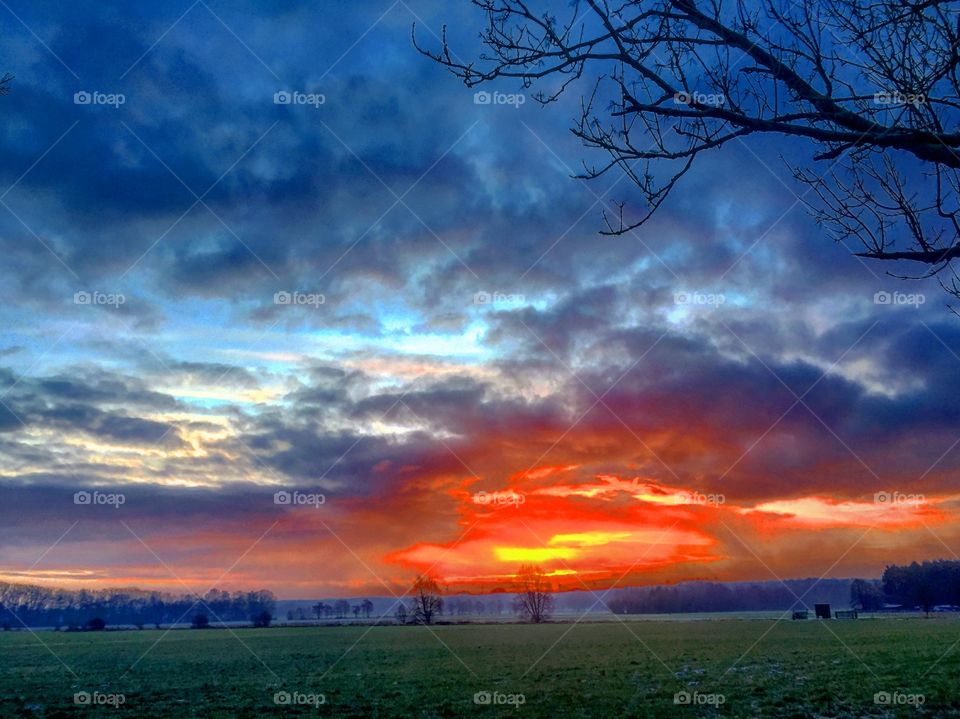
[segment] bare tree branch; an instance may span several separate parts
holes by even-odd
[[[562,11],[544,0],[536,10],[530,0],[472,0],[487,20],[480,37],[486,49],[474,62],[461,61],[448,45],[445,27],[439,49],[425,49],[413,38],[418,50],[448,68],[470,88],[501,79],[517,78],[545,106],[579,83],[582,110],[571,131],[587,146],[609,154],[609,162],[585,169],[581,177],[591,180],[619,167],[641,191],[648,207],[619,206],[618,218],[606,220],[608,234],[626,233],[644,222],[661,206],[701,154],[761,133],[791,137],[810,148],[809,160],[795,162],[793,176],[808,189],[799,195],[813,215],[839,241],[853,239],[864,248],[857,256],[926,265],[923,276],[944,271],[960,254],[960,17],[955,2],[944,0],[627,0],[615,5],[605,0],[576,0]],[[944,289],[959,296],[955,277]]]
[[[542,569],[533,565],[522,565],[518,570],[516,581],[517,590],[516,605],[519,612],[533,623],[541,623],[547,620],[553,608],[553,599],[552,590]]]

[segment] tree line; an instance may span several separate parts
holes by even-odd
[[[714,582],[692,582],[671,586],[631,588],[602,595],[606,606],[616,614],[786,610],[824,601],[868,611],[917,608],[929,612],[939,605],[960,606],[960,561],[937,560],[907,565],[887,565],[880,579],[806,579],[772,583],[725,584]],[[275,610],[275,596],[269,591],[230,592],[214,589],[204,594],[178,594],[134,589],[71,590],[0,582],[0,626],[6,629],[27,626],[101,629],[108,625],[157,626],[190,621],[195,628],[207,627],[210,621],[250,621],[256,626],[269,626]],[[403,600],[397,602],[393,618],[399,623],[431,624],[443,615],[502,614],[506,601],[499,596],[485,598],[448,597],[435,577],[419,576]],[[527,621],[538,623],[549,620],[555,605],[555,593],[548,576],[540,567],[525,565],[519,569],[513,583],[512,610]],[[312,606],[313,619],[371,618],[375,606],[369,598],[354,604],[344,598],[329,602],[321,601]],[[301,613],[288,619],[308,619]]]
[[[886,567],[880,580],[854,580],[851,586],[851,605],[865,610],[892,609],[911,609],[918,608],[928,613],[940,605],[960,606],[960,561],[950,560],[933,560],[920,563],[914,562],[909,565],[890,565]]]
[[[250,621],[263,623],[265,615],[273,615],[276,597],[268,591],[231,592],[213,589],[204,594],[177,594],[133,589],[71,590],[0,582],[0,623],[5,629],[25,626],[46,626],[70,628],[85,628],[95,618],[107,625],[159,626],[187,620],[202,612],[216,621]]]
[[[353,605],[347,600],[342,599],[329,603],[319,602],[312,607],[313,615],[317,620],[334,618],[339,619],[349,617],[352,611],[353,618],[369,618],[373,612],[374,606],[372,601],[365,599],[358,604]],[[302,612],[296,613],[289,611],[287,619],[307,619]]]
[[[364,599],[357,604],[345,599],[329,601],[320,601],[310,607],[301,606],[287,611],[286,616],[288,621],[329,620],[349,618],[370,618],[374,612],[374,603],[369,599]],[[496,598],[485,601],[478,598],[438,596],[436,611],[437,616],[451,616],[502,615],[505,607],[504,599]],[[408,611],[408,602],[394,602],[395,609],[394,616],[405,618],[413,613]]]
[[[522,565],[518,570],[513,582],[514,595],[512,605],[499,596],[488,597],[486,601],[471,597],[450,597],[437,579],[430,575],[420,575],[414,580],[410,589],[404,596],[397,599],[392,605],[393,619],[400,624],[431,624],[444,616],[501,615],[506,606],[528,621],[539,623],[547,620],[553,611],[554,599],[553,588],[542,568],[532,565]],[[330,602],[320,601],[311,607],[313,618],[318,619],[371,618],[375,605],[367,598],[354,605],[344,598]],[[309,618],[304,608],[300,607],[287,613],[288,620],[305,620]]]
[[[606,604],[612,612],[619,614],[649,614],[738,611],[781,611],[822,601],[838,604],[845,604],[849,595],[850,580],[830,580],[803,579],[778,582],[727,584],[713,582],[692,582],[675,585],[634,588],[622,590],[606,600]]]

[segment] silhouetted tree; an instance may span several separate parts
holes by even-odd
[[[592,0],[563,3],[532,0],[472,0],[486,17],[480,38],[488,50],[477,60],[463,60],[447,46],[445,27],[441,48],[427,51],[414,42],[420,51],[447,67],[470,87],[514,77],[526,87],[539,86],[533,98],[544,105],[554,102],[572,86],[579,86],[581,112],[572,131],[586,146],[608,152],[609,160],[585,167],[579,177],[593,179],[618,166],[644,194],[646,207],[630,209],[619,203],[614,219],[607,218],[607,234],[627,233],[649,219],[702,154],[763,134],[798,140],[809,158],[793,164],[794,178],[809,189],[799,197],[839,242],[851,239],[861,246],[860,256],[880,260],[901,260],[921,264],[930,275],[941,272],[960,256],[960,58],[960,29],[954,4],[945,0],[731,0],[722,3],[703,0]],[[960,298],[959,276],[952,270],[944,288]]]
[[[540,623],[546,620],[552,610],[553,604],[552,589],[542,568],[532,565],[522,565],[517,572],[516,583],[517,592],[516,597],[517,608],[520,613],[534,623]]]
[[[929,615],[930,611],[938,604],[960,604],[960,562],[956,561],[939,560],[920,564],[915,562],[907,566],[889,565],[885,570],[882,577],[883,591],[892,601],[908,606],[917,606]]]
[[[194,629],[203,629],[209,627],[209,619],[207,615],[202,613],[200,613],[193,616],[191,623],[191,627]]]
[[[443,602],[440,592],[440,587],[434,578],[425,575],[421,575],[416,578],[412,590],[412,613],[416,623],[431,624],[436,615],[442,612]]]

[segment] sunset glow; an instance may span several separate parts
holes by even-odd
[[[780,160],[808,160],[810,153],[775,144],[730,143],[721,161],[708,152],[650,222],[623,234],[601,233],[620,213],[631,223],[646,211],[639,187],[619,170],[587,183],[570,177],[608,159],[568,132],[582,105],[570,94],[553,103],[486,104],[410,46],[412,23],[433,43],[449,19],[452,42],[476,43],[468,3],[328,8],[282,3],[228,11],[232,35],[200,4],[159,43],[176,14],[144,6],[129,21],[129,42],[98,30],[115,22],[111,8],[62,9],[63,61],[79,68],[73,77],[8,16],[20,61],[15,95],[0,98],[7,121],[0,265],[0,579],[75,587],[270,589],[283,598],[402,594],[423,573],[452,591],[505,592],[521,564],[538,564],[560,590],[590,589],[710,580],[877,576],[887,564],[960,553],[960,328],[935,277],[910,283],[911,305],[882,300],[903,285],[832,239],[803,209]],[[118,108],[73,102],[75,92],[122,91],[128,100]],[[323,93],[313,106],[275,101],[275,93]],[[41,17],[24,5],[24,23],[43,25]],[[504,78],[498,93],[527,91]]]

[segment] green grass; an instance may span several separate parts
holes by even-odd
[[[159,631],[151,630],[96,633],[0,632],[0,716],[79,716],[222,717],[290,716],[371,717],[665,717],[669,716],[812,717],[960,716],[960,646],[942,658],[960,637],[960,620],[949,617],[820,622],[774,622],[768,619],[712,619],[700,621],[638,621],[540,625],[472,625],[424,627],[339,627]],[[73,695],[80,691],[123,694],[126,702],[120,707],[75,707]],[[525,695],[523,706],[477,706],[473,694],[483,690]],[[875,705],[874,692],[923,693],[924,707]],[[673,694],[682,691],[724,695],[723,706],[676,706]],[[274,694],[280,691],[325,695],[320,707],[275,705]]]

